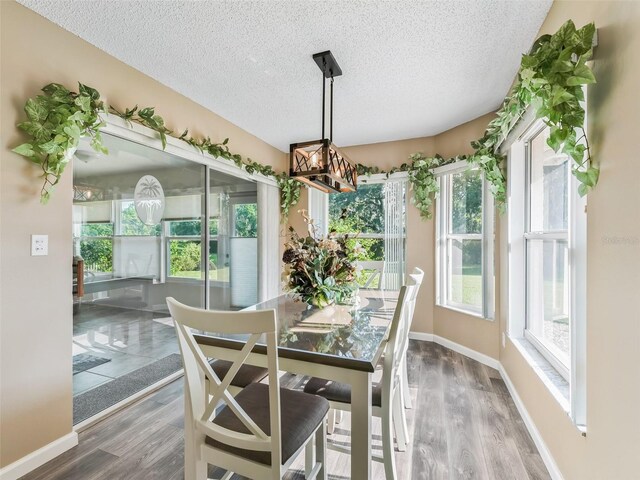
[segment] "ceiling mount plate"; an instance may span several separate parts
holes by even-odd
[[[314,54],[313,53],[313,58],[322,72],[323,72],[325,78],[337,77],[342,75],[342,71],[340,67],[334,57],[330,50]]]

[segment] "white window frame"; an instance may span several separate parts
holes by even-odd
[[[554,394],[558,400],[568,411],[575,425],[582,431],[586,431],[586,292],[587,264],[586,198],[578,195],[578,182],[574,175],[569,174],[568,197],[569,211],[568,235],[552,233],[541,234],[528,231],[528,142],[545,127],[544,119],[535,119],[533,111],[529,110],[519,125],[503,144],[501,150],[508,155],[508,241],[508,320],[507,333],[513,339],[523,339],[533,345],[555,370],[569,382],[570,397],[568,403]],[[527,239],[543,237],[557,237],[560,235],[568,240],[570,338],[571,343],[569,365],[565,365],[554,356],[552,352],[527,331],[527,301],[526,297],[527,285],[527,252],[526,245]]]
[[[434,169],[434,173],[438,180],[440,191],[436,199],[436,304],[441,307],[446,308],[488,320],[494,320],[495,301],[494,296],[495,287],[494,264],[494,200],[482,173],[482,234],[449,234],[450,203],[449,199],[450,189],[450,179],[453,174],[476,168],[465,161],[460,161],[455,163]],[[451,277],[448,259],[449,251],[448,244],[453,239],[477,239],[482,240],[482,306],[478,309],[468,305],[448,301],[448,294]]]
[[[523,234],[525,247],[525,283],[525,323],[524,336],[555,369],[565,380],[570,381],[570,355],[566,356],[553,345],[546,343],[534,334],[530,325],[532,321],[530,317],[528,291],[529,245],[532,240],[566,240],[569,249],[569,237],[570,225],[567,225],[567,231],[551,231],[547,232],[533,231],[531,227],[531,184],[532,154],[531,142],[547,128],[543,121],[536,121],[527,131],[523,137],[525,152],[525,185],[524,189],[525,201],[525,210],[524,215],[525,221]],[[567,173],[568,179],[567,189],[578,189],[572,180],[573,176],[569,168]],[[569,301],[569,317],[571,320],[571,306]],[[568,195],[570,204],[572,192],[568,191]],[[567,215],[571,216],[571,207]]]

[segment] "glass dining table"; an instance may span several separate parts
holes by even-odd
[[[371,478],[371,463],[372,375],[383,353],[388,332],[398,298],[398,291],[360,289],[354,305],[334,305],[319,309],[295,300],[289,295],[283,295],[250,307],[244,310],[275,310],[279,329],[278,340],[279,369],[295,374],[314,376],[351,385],[352,393],[351,424],[351,478],[355,480]],[[213,358],[233,360],[233,352],[241,349],[246,339],[239,335],[197,334],[195,338],[206,356]],[[261,366],[266,366],[266,346],[260,342],[254,348],[246,363]]]

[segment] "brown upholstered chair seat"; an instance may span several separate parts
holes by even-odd
[[[280,388],[281,414],[282,462],[284,464],[295,453],[299,450],[324,419],[329,409],[329,404],[327,400],[321,397],[297,391]],[[268,384],[254,383],[247,386],[234,398],[253,420],[267,435],[271,435],[270,426],[269,393]],[[254,451],[242,449],[223,444],[207,436],[206,443],[219,449],[265,465],[271,465],[271,453],[263,451]],[[225,406],[220,413],[213,419],[213,423],[234,431],[242,433],[251,433],[229,408]]]
[[[253,383],[261,382],[268,374],[268,369],[251,365],[245,364],[241,366],[236,375],[231,382],[231,385],[240,388],[244,388]],[[224,360],[214,360],[209,362],[213,370],[220,380],[223,380],[232,365],[232,362]]]
[[[304,392],[320,396],[325,398],[330,401],[351,404],[351,386],[348,384],[312,377],[308,381],[304,388]],[[382,407],[382,386],[378,383],[372,385],[372,406]]]

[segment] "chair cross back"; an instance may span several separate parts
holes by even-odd
[[[274,310],[269,310],[254,312],[226,312],[206,311],[186,306],[169,297],[167,303],[176,325],[180,347],[183,355],[185,373],[191,407],[196,429],[201,433],[219,442],[238,448],[256,451],[271,451],[273,465],[278,465],[281,457],[280,444],[280,406],[276,336],[276,319]],[[254,346],[264,335],[266,339],[267,349],[267,360],[269,373],[270,435],[262,430],[238,403],[228,389],[231,382],[251,353]],[[249,338],[243,348],[237,353],[227,374],[221,380],[215,373],[194,337],[191,329],[208,332],[236,334],[249,334]],[[223,402],[251,433],[242,433],[211,423],[216,410]],[[209,393],[205,388],[205,377],[210,383]]]

